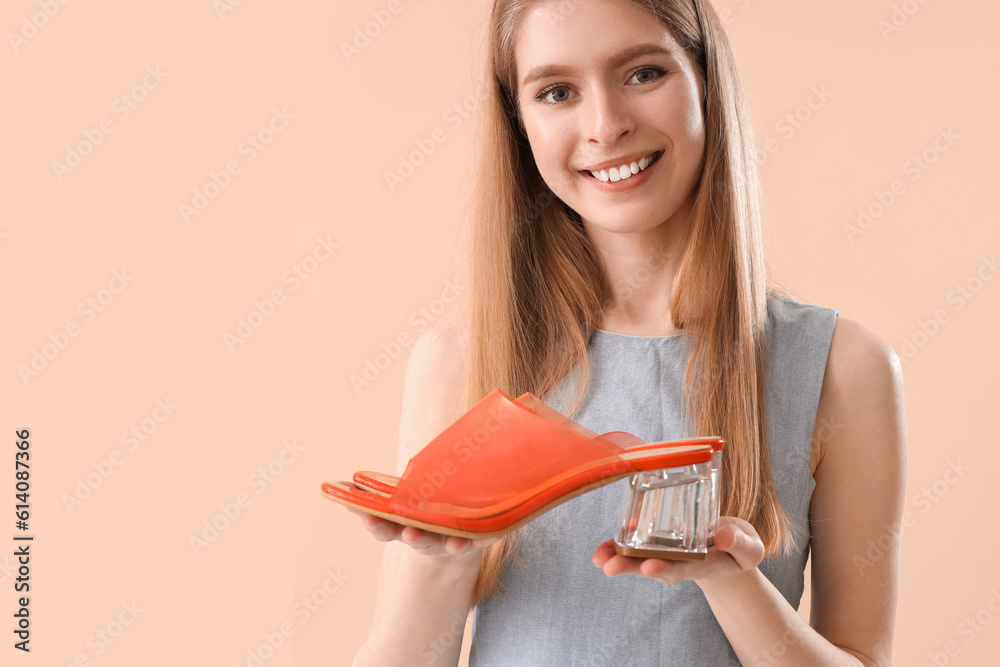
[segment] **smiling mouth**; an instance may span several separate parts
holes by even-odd
[[[625,180],[638,173],[644,170],[656,162],[662,155],[663,151],[661,150],[629,164],[625,164],[596,172],[582,169],[580,173],[604,182],[616,182],[620,180]]]

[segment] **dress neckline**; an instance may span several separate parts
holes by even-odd
[[[665,335],[649,336],[639,336],[614,332],[609,331],[598,328],[594,328],[594,332],[609,336],[640,340],[664,340],[680,338],[687,336],[690,332],[685,332]]]

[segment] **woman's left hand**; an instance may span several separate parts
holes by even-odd
[[[645,558],[629,557],[616,554],[612,548],[613,540],[609,539],[599,546],[592,557],[593,563],[604,570],[609,577],[624,574],[635,574],[657,579],[669,585],[687,580],[721,579],[756,569],[764,556],[765,548],[757,532],[750,523],[738,518],[725,516],[720,518],[714,538],[714,546],[709,547],[706,560],[667,560],[656,558]]]

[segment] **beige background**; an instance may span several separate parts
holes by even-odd
[[[264,665],[347,665],[369,626],[382,545],[371,540],[355,518],[320,496],[319,484],[361,469],[393,469],[406,348],[370,384],[355,392],[350,380],[396,336],[421,332],[420,308],[434,308],[456,272],[472,160],[471,123],[448,109],[475,102],[488,2],[400,2],[401,9],[349,63],[340,49],[388,2],[136,2],[12,0],[2,10],[3,172],[0,259],[3,304],[2,447],[0,554],[13,553],[14,430],[31,429],[31,654],[15,651],[7,629],[0,663],[37,665],[244,665],[275,632],[292,630]],[[760,140],[774,139],[762,167],[770,253],[782,280],[803,301],[832,306],[876,331],[900,352],[915,344],[904,364],[909,436],[909,478],[895,651],[898,665],[988,665],[1000,650],[1000,577],[995,568],[996,449],[990,424],[996,412],[1000,284],[984,261],[1000,250],[995,201],[998,100],[994,35],[1000,10],[990,1],[897,2],[897,31],[880,30],[895,12],[892,1],[714,0],[726,19],[751,99]],[[383,175],[438,128],[445,141],[393,191]],[[276,290],[281,301],[232,351],[224,337]],[[13,627],[15,559],[0,555],[0,611]],[[898,179],[896,198],[866,229],[848,227]],[[187,221],[180,210],[213,180],[225,184]],[[97,143],[75,168],[56,174],[68,148]],[[916,181],[909,160],[926,150],[931,163]],[[282,277],[299,265],[313,272],[297,284]],[[250,161],[248,134],[269,142]],[[797,112],[804,120],[791,132],[781,119]],[[950,129],[953,141],[933,146],[939,129]],[[204,521],[223,527],[209,543]],[[121,439],[134,426],[145,440]],[[317,251],[318,236],[337,249]]]

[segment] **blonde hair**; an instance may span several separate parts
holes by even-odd
[[[770,473],[765,405],[766,305],[769,294],[784,292],[768,283],[761,236],[759,188],[752,125],[730,47],[718,17],[707,0],[629,0],[659,18],[690,56],[703,82],[706,137],[703,169],[671,294],[673,328],[694,334],[685,379],[685,389],[695,435],[720,435],[726,438],[722,476],[722,515],[741,517],[756,527],[770,556],[791,546],[793,528],[779,501]],[[528,391],[542,398],[575,368],[580,370],[569,417],[582,402],[588,384],[587,344],[612,293],[597,251],[575,212],[554,196],[537,170],[529,147],[520,138],[514,45],[517,28],[532,0],[496,0],[489,23],[486,100],[480,118],[478,171],[471,208],[468,309],[468,368],[463,392],[466,411],[497,387],[516,397]],[[485,549],[471,605],[499,592],[499,579],[505,563],[516,553],[518,530]]]

